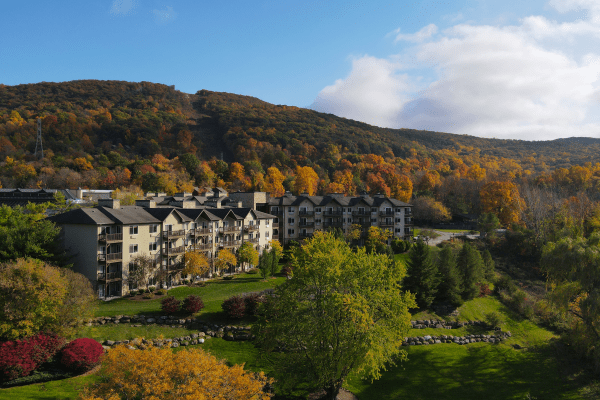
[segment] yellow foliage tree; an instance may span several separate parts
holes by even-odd
[[[237,264],[237,258],[232,252],[227,249],[223,249],[218,252],[218,256],[215,260],[215,265],[218,271],[220,272],[224,269]]]
[[[267,378],[263,372],[255,373],[245,371],[242,365],[227,366],[225,362],[200,349],[188,349],[176,352],[168,348],[151,347],[144,350],[133,350],[120,345],[109,351],[105,356],[99,374],[99,383],[87,388],[81,398],[85,400],[110,400],[133,399],[160,400],[207,400],[211,399],[228,400],[263,400],[270,399],[272,395],[263,391],[265,386],[272,383],[272,379]]]
[[[525,206],[525,204],[519,193],[518,189],[514,183],[505,181],[492,181],[485,185],[480,192],[480,197],[483,210],[484,213],[492,213],[496,214],[501,223],[506,226],[519,221],[521,213]]]
[[[200,276],[206,273],[210,269],[210,264],[208,259],[204,253],[192,251],[187,251],[184,256],[185,263],[185,267],[182,274],[187,274],[195,276]]]
[[[283,196],[285,190],[283,184],[285,177],[276,167],[270,167],[267,171],[264,181],[263,190],[267,192],[274,197]]]
[[[297,166],[296,169],[296,178],[294,184],[294,189],[297,195],[306,192],[311,196],[315,194],[319,183],[319,178],[316,172],[311,167],[307,166],[303,167]]]
[[[481,168],[479,164],[473,164],[469,169],[467,172],[466,177],[471,180],[480,181],[486,178],[486,170],[485,168]]]

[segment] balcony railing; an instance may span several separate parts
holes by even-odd
[[[384,220],[379,223],[379,226],[383,227],[387,227],[394,226],[394,224],[393,220]]]
[[[325,228],[330,227],[339,227],[343,226],[343,225],[342,221],[325,221],[323,224],[323,225]]]
[[[392,211],[380,211],[379,214],[381,216],[393,216],[394,214],[394,212]]]
[[[300,216],[314,216],[314,211],[312,211],[304,210],[306,211],[300,210],[299,213]]]
[[[224,233],[233,232],[237,232],[241,231],[241,227],[239,226],[225,226],[227,227],[222,227],[221,226],[220,231]]]
[[[241,244],[241,240],[232,240],[230,241],[223,241],[219,243],[219,246],[222,247],[233,247],[240,246]]]
[[[99,241],[108,242],[122,241],[123,239],[123,234],[121,233],[116,233],[112,234],[100,234],[98,235],[98,239]]]
[[[107,263],[122,261],[122,253],[120,252],[118,253],[102,254],[98,254],[98,261],[103,262],[109,262]]]
[[[272,226],[273,229],[278,229],[279,227],[279,223],[273,223]]]
[[[122,273],[123,272],[119,271],[118,272],[98,273],[97,280],[100,281],[107,281],[118,280],[122,279]]]
[[[412,225],[413,223],[413,219],[404,218],[406,219],[404,221],[405,225]]]
[[[195,247],[196,250],[212,250],[213,246],[213,244],[211,243],[208,243],[204,244],[196,244]],[[192,248],[194,248],[193,245]]]
[[[246,242],[255,243],[259,243],[259,238],[250,238],[246,240]]]
[[[343,211],[339,210],[325,210],[323,213],[324,216],[339,216],[343,215]]]
[[[314,222],[310,221],[300,221],[299,223],[299,227],[312,227],[316,224]]]
[[[306,232],[307,233],[300,232],[299,234],[299,238],[303,239],[310,238],[314,235],[314,233],[310,233]]]
[[[164,231],[163,233],[163,237],[168,238],[178,237],[182,237],[185,236],[185,231],[183,230],[176,230],[172,231]]]
[[[197,228],[190,231],[191,236],[192,235],[208,235],[212,233],[212,228]]]
[[[168,248],[163,248],[162,251],[163,255],[170,255],[183,254],[185,251],[185,247],[183,246],[178,246],[180,247]]]
[[[244,225],[244,230],[247,231],[255,231],[259,229],[259,226],[257,225],[246,225],[245,227]]]
[[[283,215],[283,210],[271,210],[269,213],[269,214],[274,215]]]
[[[352,215],[355,216],[370,216],[371,214],[369,210],[358,210],[356,211],[352,211]]]

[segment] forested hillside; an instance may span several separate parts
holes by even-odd
[[[486,209],[484,196],[510,195],[513,186],[528,185],[559,188],[566,194],[584,192],[594,198],[598,192],[600,175],[600,140],[587,138],[566,139],[544,142],[487,139],[447,133],[382,128],[301,108],[270,104],[251,97],[202,90],[194,95],[183,93],[163,84],[87,80],[58,83],[44,83],[0,87],[0,181],[4,187],[69,187],[120,188],[124,190],[157,190],[171,193],[190,189],[194,186],[220,185],[232,190],[264,190],[278,196],[285,190],[314,193],[342,192],[351,195],[364,191],[386,194],[405,201],[426,197],[438,202],[428,206],[443,212],[433,219],[443,218],[450,212],[479,212]],[[43,120],[44,160],[34,157],[38,116]],[[516,215],[503,222],[515,221]]]

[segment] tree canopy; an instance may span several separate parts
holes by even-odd
[[[284,351],[275,358],[278,383],[283,389],[301,387],[309,391],[324,389],[327,393],[328,398],[334,399],[349,373],[355,371],[377,379],[387,363],[405,360],[406,354],[399,347],[410,326],[409,308],[415,307],[413,296],[402,291],[399,284],[405,273],[403,266],[384,255],[368,253],[363,249],[352,250],[344,240],[337,239],[330,233],[318,233],[290,256],[294,272],[293,277],[276,288],[276,296],[266,303],[259,321],[254,328],[257,335],[257,344],[269,352],[281,347]]]

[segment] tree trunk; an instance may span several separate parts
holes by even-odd
[[[326,393],[323,399],[330,400],[336,400],[337,396],[338,395],[341,388],[341,382],[340,382],[324,389]]]

